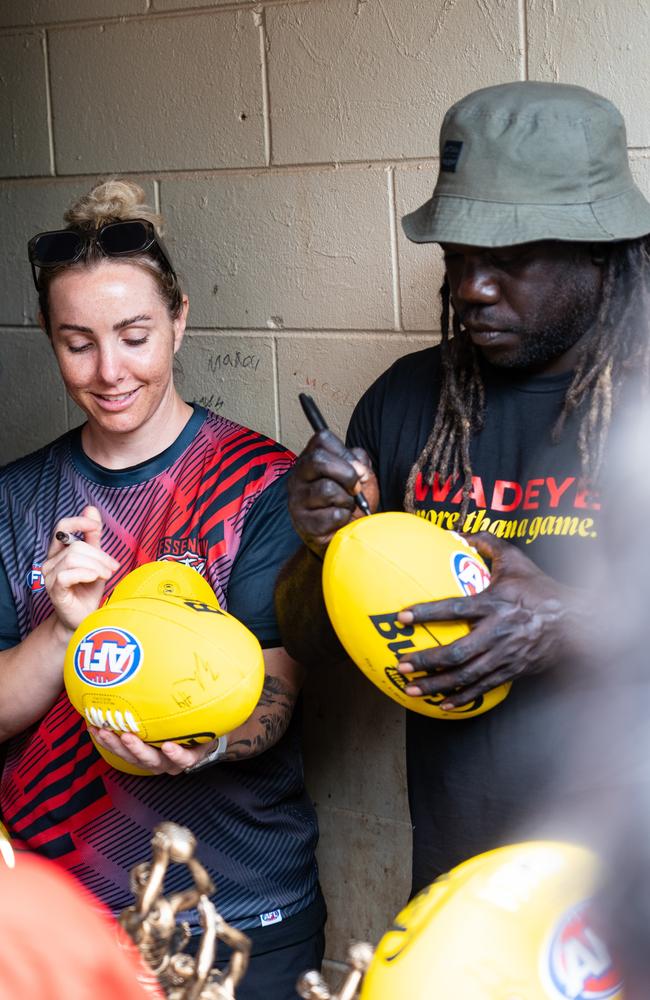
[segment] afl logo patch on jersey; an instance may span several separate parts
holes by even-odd
[[[481,592],[487,587],[490,581],[490,576],[484,564],[471,554],[466,552],[456,552],[451,555],[451,566],[452,572],[462,591],[467,596],[472,596]]]
[[[40,565],[34,564],[27,574],[26,577],[27,584],[31,592],[39,592],[45,588],[45,582],[43,573]]]
[[[551,983],[557,997],[565,1000],[605,1000],[622,993],[623,984],[607,947],[593,927],[590,918],[590,904],[588,899],[567,911],[556,925],[546,955],[545,965],[546,977]]]
[[[74,653],[74,668],[77,675],[84,683],[94,687],[112,687],[123,683],[134,676],[143,663],[143,650],[137,639],[129,632],[116,628],[99,628],[88,633],[80,640]]]

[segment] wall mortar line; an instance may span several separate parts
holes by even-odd
[[[519,0],[519,35],[520,57],[520,80],[529,80],[529,63],[528,40],[528,15],[527,4],[528,0]]]
[[[50,61],[47,31],[44,31],[42,37],[42,47],[44,62],[45,92],[46,110],[48,133],[48,145],[50,161],[50,176],[56,176],[56,165],[54,139],[53,111],[51,94]]]
[[[367,343],[369,335],[377,335],[378,339],[389,343],[393,340],[401,341],[413,337],[428,337],[440,335],[440,330],[436,328],[408,328],[400,330],[384,327],[350,328],[308,328],[302,327],[288,327],[275,331],[272,340],[274,344],[283,339],[295,339],[296,334],[306,341],[313,339],[338,339],[357,340],[362,343]],[[198,338],[202,336],[208,337],[216,334],[233,336],[242,334],[253,339],[268,339],[270,331],[267,326],[211,326],[205,323],[193,325],[188,323],[186,333]],[[19,332],[38,332],[41,328],[35,323],[22,323],[18,319],[14,322],[0,323],[0,331]]]
[[[262,95],[262,105],[264,136],[265,158],[267,168],[272,165],[273,152],[272,139],[271,110],[269,78],[269,71],[267,53],[266,13],[264,7],[257,11],[260,51]]]
[[[398,159],[375,160],[325,161],[306,163],[274,163],[269,166],[263,164],[209,168],[177,168],[148,170],[144,169],[122,170],[119,175],[143,178],[154,178],[196,180],[214,178],[221,176],[241,176],[256,177],[270,174],[317,172],[339,173],[345,170],[365,171],[369,169],[382,169],[399,166],[435,166],[439,162],[437,157],[406,157]],[[49,175],[11,176],[1,178],[2,182],[34,183],[50,179]],[[58,173],[57,178],[63,180],[74,180],[97,175],[87,170],[79,173]],[[645,147],[636,147],[640,150]]]
[[[387,178],[389,214],[392,282],[393,288],[393,301],[395,330],[399,333],[403,331],[402,305],[401,296],[397,225],[396,188],[395,167],[390,167],[387,171]]]
[[[281,432],[280,395],[279,363],[278,358],[278,346],[277,337],[273,336],[271,339],[271,353],[273,381],[274,403],[275,439],[281,442]]]
[[[0,35],[22,34],[26,31],[49,30],[65,30],[71,28],[93,27],[99,25],[118,25],[130,22],[175,19],[228,12],[254,12],[258,4],[251,2],[239,2],[235,0],[231,3],[225,3],[210,7],[201,7],[179,8],[175,10],[157,10],[151,6],[138,14],[113,15],[101,17],[72,19],[65,21],[21,23],[0,26]],[[312,3],[314,0],[264,0],[266,6],[296,6]]]

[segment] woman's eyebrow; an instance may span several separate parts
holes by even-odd
[[[121,320],[113,325],[113,330],[117,331],[137,323],[151,320],[151,316],[147,314],[139,314],[132,317]]]
[[[58,331],[70,331],[90,334],[93,332],[91,328],[85,326],[69,323],[62,323],[57,327]]]

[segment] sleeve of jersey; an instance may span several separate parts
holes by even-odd
[[[0,560],[0,650],[6,649],[16,646],[20,641],[20,634],[15,604],[4,564]]]
[[[259,495],[247,514],[240,545],[233,565],[228,588],[228,611],[246,625],[257,637],[264,649],[282,645],[275,614],[273,596],[276,579],[283,565],[302,544],[294,530],[288,512],[286,487],[288,474],[287,472]]]

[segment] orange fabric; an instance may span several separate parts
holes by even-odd
[[[135,948],[110,915],[75,879],[54,864],[39,857],[21,852],[17,854],[15,868],[0,867],[0,1000],[153,1000],[163,998],[153,976],[145,971]]]

